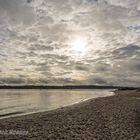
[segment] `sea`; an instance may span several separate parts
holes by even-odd
[[[19,116],[24,115],[41,112],[48,111],[63,107],[79,103],[90,99],[95,98],[110,96],[114,95],[114,93],[112,89],[104,89],[98,90],[100,89],[94,90],[96,89],[84,90],[65,90],[67,89],[61,90],[56,90],[50,89],[51,90],[41,89],[0,89],[0,119],[11,117]]]

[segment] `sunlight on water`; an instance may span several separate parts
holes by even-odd
[[[54,109],[69,105],[70,105],[86,100],[92,98],[102,97],[109,96],[113,95],[113,91],[112,93],[111,90],[0,90],[0,116],[1,118],[13,116],[22,115],[32,113],[45,111]]]

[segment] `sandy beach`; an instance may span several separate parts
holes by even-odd
[[[51,111],[39,113],[23,116],[11,118],[4,119],[0,120],[0,139],[3,140],[62,140],[140,140],[140,90],[121,90],[119,91],[115,91],[116,95],[108,97],[93,99],[74,105],[67,107],[62,108]]]

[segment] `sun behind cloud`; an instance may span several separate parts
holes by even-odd
[[[87,45],[86,41],[81,39],[82,38],[78,38],[78,39],[73,40],[71,44],[71,50],[74,52],[72,53],[81,54],[83,55],[86,54],[87,50],[87,46],[85,45]]]

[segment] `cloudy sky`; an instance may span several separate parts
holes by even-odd
[[[140,86],[140,0],[60,0],[0,0],[0,84],[50,84],[48,85],[80,84],[116,85],[125,86]]]

